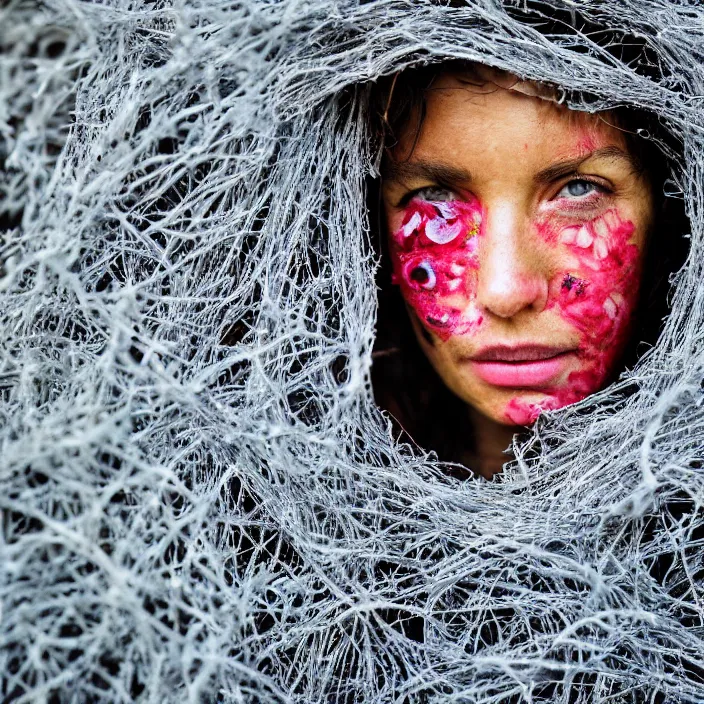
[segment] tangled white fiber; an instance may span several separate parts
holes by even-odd
[[[647,76],[588,33],[569,28],[576,5],[568,0],[521,1],[337,0],[8,0],[0,10],[0,119],[2,266],[0,273],[0,506],[2,510],[0,666],[4,702],[332,702],[441,702],[700,703],[704,701],[704,409],[704,250],[704,7],[685,0],[582,0],[579,17],[643,41],[657,70]],[[389,420],[374,404],[369,376],[376,315],[376,256],[365,199],[380,153],[369,120],[370,83],[409,66],[452,58],[476,60],[564,88],[572,107],[594,110],[627,103],[651,110],[683,146],[668,187],[685,201],[691,228],[690,257],[672,285],[672,311],[658,342],[622,380],[580,404],[546,416],[515,446],[515,459],[495,481],[456,479],[432,455],[394,439]],[[568,19],[564,32],[541,33],[539,19],[561,10]]]

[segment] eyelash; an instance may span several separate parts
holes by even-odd
[[[584,183],[589,184],[594,187],[594,190],[581,196],[562,196],[562,198],[579,201],[587,201],[596,194],[607,194],[612,191],[603,184],[589,178],[582,177],[572,179],[562,185],[557,194],[554,196],[553,200],[558,200],[559,193],[572,184],[579,183]],[[428,198],[423,199],[431,202],[436,201],[448,201],[462,199],[453,189],[439,185],[435,186],[425,186],[414,190],[404,195],[399,202],[397,207],[405,207],[412,200],[419,197],[424,191],[443,191],[454,196],[453,198],[438,199]]]
[[[427,186],[413,190],[403,196],[403,198],[399,201],[398,206],[403,207],[407,205],[412,200],[417,197],[425,191],[443,191],[454,196],[453,198],[439,199],[428,198],[422,199],[431,202],[438,202],[445,201],[460,200],[461,198],[453,189],[438,185],[436,186]]]
[[[557,200],[562,198],[566,198],[570,200],[586,201],[596,194],[606,194],[611,192],[610,189],[600,182],[584,177],[574,178],[563,184],[553,199]],[[560,193],[571,185],[577,183],[588,184],[593,187],[593,190],[580,196],[573,196],[566,195],[561,197]]]

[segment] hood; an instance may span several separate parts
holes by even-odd
[[[667,0],[556,2],[334,2],[327,0],[49,2],[12,2],[0,11],[0,155],[3,159],[0,378],[0,503],[3,515],[0,648],[5,696],[11,701],[103,702],[693,702],[704,702],[704,471],[702,234],[704,122],[703,9]],[[509,71],[578,109],[597,110],[627,104],[650,110],[681,146],[667,189],[684,203],[691,226],[690,257],[672,282],[670,313],[657,344],[612,386],[574,406],[542,416],[531,432],[515,440],[515,458],[494,481],[463,481],[446,472],[431,451],[399,441],[373,399],[370,377],[377,310],[376,257],[366,191],[377,174],[380,150],[368,118],[371,86],[405,68],[448,59],[476,61]],[[614,48],[623,36],[639,38],[648,61],[632,61]],[[660,233],[663,248],[679,233]]]

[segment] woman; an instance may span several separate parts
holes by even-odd
[[[704,11],[675,0],[554,2],[255,0],[239,3],[110,1],[110,7],[86,2],[8,3],[1,11],[0,156],[9,177],[0,182],[0,210],[12,217],[3,242],[0,287],[0,509],[3,513],[0,645],[3,701],[344,704],[704,702],[703,548],[704,340],[704,261],[699,213],[704,211],[701,33]],[[692,217],[692,255],[680,275],[666,331],[627,381],[593,393],[631,363],[624,341],[650,340],[633,310],[660,324],[646,297],[665,303],[657,269],[678,231],[660,226],[663,168],[635,131],[649,123],[612,107],[625,104],[651,107],[684,146],[675,174]],[[371,395],[370,369],[381,372],[373,391],[422,447],[490,475],[512,433],[543,411],[590,396],[543,417],[495,481],[459,481],[430,455],[399,441]],[[603,111],[595,118],[524,94],[537,88],[504,74],[446,70],[451,59],[479,62],[563,87],[572,107]],[[366,186],[384,168],[382,198],[385,244],[379,309]],[[622,54],[627,32],[645,40],[656,78]],[[370,113],[383,119],[387,149],[383,165]],[[545,26],[559,4],[566,6],[561,25]],[[377,108],[368,103],[373,84],[383,87]]]
[[[485,66],[454,64],[409,73],[387,95],[393,123],[384,161],[381,195],[393,283],[399,288],[417,344],[437,376],[422,382],[429,385],[442,384],[466,406],[450,403],[457,422],[442,425],[465,438],[462,422],[472,428],[472,440],[453,454],[486,477],[498,472],[506,459],[504,452],[516,430],[533,423],[542,411],[559,409],[599,390],[618,374],[629,341],[644,331],[634,329],[650,237],[660,212],[665,165],[641,139],[634,138],[619,113],[592,114],[572,111],[556,102],[550,89]],[[381,380],[380,400],[414,436],[413,419]],[[409,100],[406,94],[413,87],[418,94]],[[441,415],[446,402],[431,411]]]

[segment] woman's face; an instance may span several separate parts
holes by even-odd
[[[652,193],[620,131],[598,117],[567,110],[550,102],[495,86],[469,87],[450,73],[439,78],[427,95],[427,112],[418,135],[413,120],[390,155],[382,190],[395,283],[399,285],[408,307],[419,344],[446,385],[473,408],[489,418],[506,425],[530,424],[542,410],[564,407],[600,389],[613,374],[627,340],[638,296],[645,240],[653,217]]]

